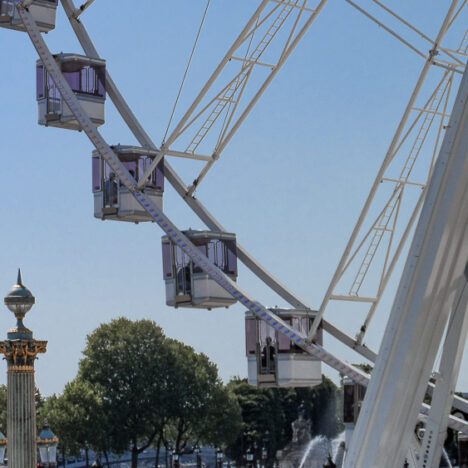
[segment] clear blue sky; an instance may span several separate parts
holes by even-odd
[[[313,306],[318,308],[423,64],[423,60],[341,0],[331,0],[201,186],[196,194],[239,241],[284,283]],[[84,134],[38,126],[35,93],[35,52],[26,34],[0,29],[2,72],[0,79],[2,99],[0,151],[2,155],[0,216],[3,221],[0,236],[0,288],[6,293],[15,281],[17,266],[22,266],[24,283],[35,293],[38,302],[24,321],[38,339],[49,339],[48,353],[37,362],[37,384],[45,395],[61,391],[66,382],[74,378],[87,335],[103,322],[119,316],[154,319],[169,336],[183,341],[208,354],[217,365],[224,380],[236,375],[245,376],[243,309],[239,306],[213,311],[174,309],[166,307],[161,258],[160,231],[153,226],[94,220],[91,187],[91,145]],[[205,3],[201,0],[144,1],[98,0],[82,17],[115,81],[145,128],[157,143],[161,142]],[[213,0],[188,80],[176,116],[185,110],[259,1],[247,0]],[[448,3],[432,0],[392,1],[387,3],[434,37]],[[82,52],[61,9],[57,29],[46,36],[51,52]],[[165,211],[180,228],[204,228],[169,186],[165,195]],[[108,99],[106,124],[101,130],[109,143],[136,144]],[[287,305],[241,267],[239,284],[266,305]],[[393,280],[367,340],[372,347],[378,347],[398,279]],[[362,314],[343,310],[332,317],[353,335],[358,330]],[[361,360],[326,337],[325,345],[355,363]],[[196,174],[191,164],[175,163],[189,183]],[[4,307],[2,323],[3,337],[15,321]],[[468,390],[466,362],[460,380],[459,390]],[[457,47],[461,29],[457,27],[450,46]],[[6,366],[0,367],[0,383],[6,382]],[[297,241],[292,230],[307,240],[307,247]],[[429,47],[411,35],[424,52]],[[336,373],[324,368],[326,373],[336,378]]]

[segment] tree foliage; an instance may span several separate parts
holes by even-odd
[[[46,400],[39,412],[40,421],[47,420],[59,438],[59,449],[63,456],[78,455],[81,449],[92,449],[102,453],[110,449],[107,437],[108,427],[102,403],[102,390],[96,386],[92,386],[87,382],[79,379],[75,380],[67,384],[62,395],[58,396],[53,396]]]
[[[80,378],[102,389],[103,411],[107,416],[110,430],[109,437],[112,449],[116,452],[121,452],[130,446],[132,451],[132,466],[136,467],[138,455],[152,443],[157,433],[157,425],[161,418],[161,411],[165,406],[168,387],[167,382],[168,366],[170,362],[167,350],[166,339],[160,327],[150,320],[131,321],[125,318],[119,318],[101,326],[87,337],[87,346],[83,353],[84,357],[80,363],[79,374]]]
[[[196,353],[191,347],[167,338],[156,323],[148,320],[133,321],[121,318],[102,325],[87,337],[87,345],[79,367],[79,381],[85,382],[94,389],[99,389],[100,400],[99,411],[106,419],[106,441],[113,452],[119,453],[130,447],[132,454],[132,467],[136,468],[139,454],[153,443],[175,438],[176,448],[180,450],[190,442],[201,441],[208,443],[224,443],[236,436],[236,430],[240,425],[240,410],[236,401],[223,386],[216,367],[205,355]]]
[[[230,443],[240,429],[241,420],[240,407],[232,396],[223,385],[219,377],[216,365],[212,363],[206,355],[196,353],[191,347],[171,339],[170,348],[172,359],[172,367],[169,374],[170,386],[173,390],[169,394],[170,400],[167,401],[168,419],[168,424],[164,439],[174,438],[176,450],[180,451],[185,448],[189,441],[200,441],[206,443],[221,445]]]

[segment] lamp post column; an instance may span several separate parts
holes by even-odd
[[[460,468],[468,468],[468,437],[467,435],[460,432],[458,434],[458,464]]]
[[[167,447],[167,451],[169,466],[169,468],[173,468],[173,445],[172,441],[169,441]]]
[[[196,456],[196,468],[202,468],[202,462],[201,455],[201,451],[199,446],[198,443],[197,443],[194,448],[194,452]]]
[[[39,453],[42,465],[48,468],[53,468],[57,466],[57,446],[59,441],[57,437],[51,430],[47,420],[44,423],[43,428],[41,432],[37,441],[37,445],[39,449]]]
[[[23,318],[35,303],[35,299],[31,292],[22,284],[21,274],[19,271],[17,283],[7,295],[4,301],[9,310],[14,313],[17,320],[16,326],[7,333],[7,340],[0,342],[0,353],[4,355],[8,365],[7,384],[7,396],[8,464],[9,468],[35,468],[37,464],[36,455],[36,421],[35,398],[34,363],[38,353],[46,353],[47,341],[34,340],[32,331],[26,328],[23,323]]]

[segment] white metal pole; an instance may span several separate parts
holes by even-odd
[[[468,301],[468,263],[464,274],[460,279],[459,292],[456,297],[448,327],[438,372],[435,376],[436,380],[435,389],[432,396],[431,407],[427,418],[425,431],[418,468],[439,468],[443,446],[446,436],[447,426],[451,407],[459,372],[468,330],[468,315],[467,311]]]

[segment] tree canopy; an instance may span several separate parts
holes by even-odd
[[[170,386],[174,391],[170,393],[170,399],[167,403],[167,408],[170,414],[170,424],[164,438],[168,440],[169,436],[175,440],[175,448],[179,451],[183,449],[189,441],[198,441],[220,445],[232,442],[232,439],[240,429],[241,419],[240,409],[236,401],[223,385],[218,375],[217,366],[211,362],[205,354],[197,354],[191,347],[171,339],[170,348],[173,358],[170,376]]]
[[[161,419],[165,410],[168,393],[168,375],[171,363],[166,338],[161,328],[153,322],[148,320],[132,321],[125,318],[119,318],[101,326],[87,337],[87,344],[79,369],[79,378],[102,389],[103,410],[109,421],[111,446],[114,451],[120,452],[130,446],[132,453],[132,465],[136,467],[138,455],[152,443],[157,433]]]
[[[46,400],[39,412],[39,420],[41,424],[46,419],[59,437],[59,449],[64,456],[79,454],[80,449],[85,449],[86,453],[90,448],[99,452],[107,452],[110,448],[107,435],[109,428],[106,416],[103,410],[102,390],[97,386],[93,386],[84,380],[77,379],[67,384],[62,395],[58,396],[54,395]]]
[[[125,318],[119,318],[101,326],[88,336],[83,358],[80,362],[78,380],[75,385],[86,383],[98,397],[96,412],[105,416],[106,437],[105,441],[114,452],[121,452],[130,447],[132,454],[132,467],[137,468],[138,455],[156,441],[166,441],[174,437],[176,448],[180,450],[190,443],[197,441],[220,444],[230,442],[240,427],[240,410],[237,402],[224,387],[218,375],[217,367],[204,354],[198,354],[190,347],[166,337],[161,329],[155,322],[148,320],[131,321]]]

